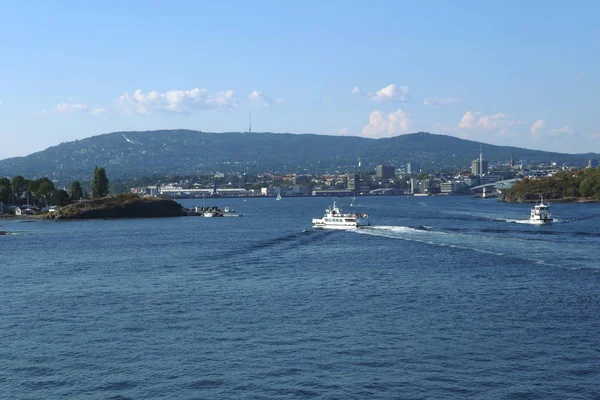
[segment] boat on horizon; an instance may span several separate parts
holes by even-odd
[[[354,229],[367,226],[370,226],[367,214],[359,213],[342,213],[341,209],[337,207],[335,199],[332,206],[327,208],[323,217],[321,218],[313,218],[312,221],[313,228],[326,229]]]

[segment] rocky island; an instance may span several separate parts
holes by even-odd
[[[120,195],[104,197],[87,201],[79,202],[67,205],[56,212],[45,214],[44,218],[58,220],[91,219],[141,218],[175,217],[182,215],[183,209],[181,205],[175,201],[167,198],[147,197],[142,197],[132,194],[120,194]]]

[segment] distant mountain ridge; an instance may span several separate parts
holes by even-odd
[[[27,156],[0,160],[0,176],[21,175],[30,179],[43,176],[62,182],[68,182],[74,179],[86,180],[91,178],[95,166],[105,166],[110,179],[123,179],[150,176],[184,175],[221,172],[258,173],[262,172],[285,173],[304,173],[345,172],[356,171],[358,158],[362,161],[363,170],[371,169],[380,164],[400,166],[408,162],[417,162],[426,170],[441,168],[469,169],[471,160],[478,157],[480,145],[483,145],[484,158],[492,163],[508,161],[512,155],[516,162],[523,159],[528,163],[552,162],[585,165],[590,158],[598,158],[599,154],[591,153],[574,155],[539,151],[505,146],[496,146],[449,136],[422,132],[402,135],[390,138],[374,139],[360,137],[307,134],[272,133],[211,133],[188,130],[160,130],[156,131],[137,131],[109,133],[60,144]]]

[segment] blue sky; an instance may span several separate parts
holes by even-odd
[[[253,1],[244,2],[63,1],[57,2],[0,2],[0,158],[26,155],[60,143],[114,131],[186,128],[213,132],[246,131],[251,110],[254,131],[261,131],[386,137],[420,131],[445,134],[489,143],[563,152],[600,152],[600,126],[596,119],[600,81],[600,2],[506,1],[502,2],[430,1],[315,2]]]

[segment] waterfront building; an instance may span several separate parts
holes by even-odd
[[[408,162],[406,166],[406,173],[409,174],[416,174],[420,173],[420,166],[418,163],[412,162]]]
[[[441,193],[446,194],[455,194],[459,193],[464,192],[466,191],[467,185],[462,181],[451,181],[447,182],[442,182],[440,185],[440,189]]]
[[[488,173],[488,161],[480,158],[481,159],[476,159],[472,160],[471,166],[471,170],[472,174],[477,175],[483,175],[487,173]]]
[[[503,180],[503,177],[500,175],[494,174],[496,175],[492,175],[480,176],[479,183],[481,185],[489,184],[497,182]]]
[[[293,185],[297,185],[310,181],[310,177],[309,177],[305,175],[294,175],[292,181]]]
[[[355,192],[345,189],[324,189],[322,190],[313,190],[312,192],[312,196],[318,197],[329,196],[353,196]]]
[[[488,161],[483,159],[483,154],[481,148],[480,150],[479,159],[472,160],[471,169],[472,174],[481,176],[488,173]]]
[[[347,179],[347,186],[348,190],[354,193],[356,193],[359,188],[359,175],[357,174],[348,174]]]
[[[393,166],[383,165],[377,165],[376,168],[376,177],[379,178],[386,179],[390,179],[395,177],[395,169]]]

